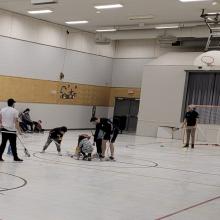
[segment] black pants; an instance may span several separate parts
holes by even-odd
[[[91,157],[91,153],[86,154],[86,153],[82,151],[82,148],[80,148],[81,155],[82,153],[84,158],[89,157]]]
[[[8,133],[6,132],[11,132],[6,130],[7,129],[2,129],[2,142],[0,148],[0,157],[1,159],[4,152],[8,139],[9,140],[11,147],[12,152],[14,159],[17,159],[18,158],[17,153],[16,141],[17,137],[16,133]]]
[[[26,126],[30,126],[31,130],[32,132],[33,130],[33,122],[32,122],[25,120],[23,122]]]
[[[102,139],[98,139],[94,142],[96,143],[97,152],[100,156],[102,153]]]
[[[61,152],[61,146],[60,148],[61,142],[61,141],[57,139],[54,139],[49,136],[46,143],[45,144],[43,148],[44,152],[45,151],[53,140],[55,141],[55,145],[56,145],[58,153],[59,152]]]

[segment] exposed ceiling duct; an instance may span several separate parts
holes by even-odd
[[[107,45],[111,43],[111,40],[108,38],[103,36],[102,33],[97,33],[95,37],[95,43],[98,44]]]

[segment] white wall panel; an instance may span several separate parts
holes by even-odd
[[[139,112],[138,133],[139,135],[143,135],[156,136],[156,131],[159,126],[178,126],[179,128],[182,107],[182,103],[184,91],[185,80],[186,74],[184,70],[188,68],[185,66],[147,66],[145,69],[142,83],[141,100]]]
[[[114,59],[113,62],[112,81],[112,86],[115,87],[135,87],[139,88],[141,87],[142,77],[144,69],[144,66],[151,61],[153,60],[151,59]]]
[[[6,13],[3,13],[0,9],[0,35],[10,36],[11,32],[11,25],[8,25],[12,23],[12,16],[11,18],[10,14]]]
[[[25,40],[30,41],[37,42],[38,33],[37,24],[37,23],[31,20],[27,17],[25,17],[21,15],[12,15],[12,22],[7,25],[11,25],[11,33],[10,37]]]
[[[159,126],[180,126],[180,122],[182,107],[185,83],[185,79],[186,75],[185,70],[191,70],[197,67],[192,66],[195,58],[200,53],[169,53],[156,59],[151,62],[145,66],[143,76],[141,91],[141,100],[139,112],[139,116],[137,133],[140,135],[152,136],[156,136],[156,131]]]
[[[155,53],[156,40],[125,40],[121,41],[118,41],[116,45],[117,45],[116,48],[115,58],[155,58],[156,54]]]
[[[65,53],[63,49],[27,42],[12,39],[4,37],[0,37],[0,46],[1,50],[0,57],[0,74],[33,78],[51,80],[57,80],[60,72],[61,72],[64,60]],[[111,85],[112,59],[95,55],[72,51],[68,50],[66,53],[65,65],[64,67],[65,81],[75,82],[79,83],[99,85]]]
[[[16,103],[16,109],[20,112],[27,108],[30,108],[31,112],[30,113],[32,120],[37,120],[41,119],[43,122],[43,127],[47,129],[49,129],[60,126],[67,126],[67,127],[72,129],[83,128],[89,128],[94,127],[90,122],[90,120],[92,112],[92,107],[88,106],[63,105],[38,104],[34,104],[30,103],[27,104],[23,103]],[[106,107],[97,107],[97,114],[101,117],[107,117],[108,115],[108,108]],[[0,108],[6,107],[6,103],[0,102]]]
[[[59,25],[44,21],[17,14],[6,11],[0,9],[0,34],[4,36],[8,36],[14,38],[48,45],[57,47],[61,47],[66,48],[66,30],[68,29],[70,33],[68,36],[68,48],[74,50],[110,57],[114,57],[114,48],[115,50],[114,44],[106,45],[96,45],[94,41],[95,39],[95,34],[91,33],[84,32],[74,29],[70,27]]]
[[[112,59],[104,57],[97,56],[89,54],[77,52],[68,51],[67,53],[64,71],[65,77],[65,81],[72,81],[80,83],[98,85],[109,85],[111,84],[112,64]]]

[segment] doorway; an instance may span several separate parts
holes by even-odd
[[[136,131],[138,119],[138,115],[139,109],[140,99],[130,98],[122,98],[118,97],[116,98],[115,99],[114,116],[114,120],[117,119],[121,122],[120,123],[121,130],[131,133],[135,133]]]

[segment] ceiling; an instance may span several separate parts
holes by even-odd
[[[177,0],[79,0],[58,0],[58,4],[51,5],[37,6],[31,5],[31,0],[0,0],[0,8],[29,16],[26,10],[43,9],[52,9],[54,12],[50,14],[38,15],[34,15],[33,17],[60,24],[65,25],[65,21],[76,20],[88,20],[89,24],[78,25],[72,26],[87,31],[94,31],[100,27],[106,27],[134,25],[142,23],[149,24],[162,24],[182,22],[192,22],[203,21],[200,17],[201,9],[205,8],[209,11],[213,11],[220,10],[220,0],[217,0],[218,4],[214,6],[212,4],[213,0],[202,2],[181,3]],[[109,3],[120,3],[124,5],[124,7],[119,9],[103,10],[98,14],[93,6],[97,4],[107,4]],[[134,16],[143,16],[146,15],[153,15],[154,19],[130,21],[127,17]]]

